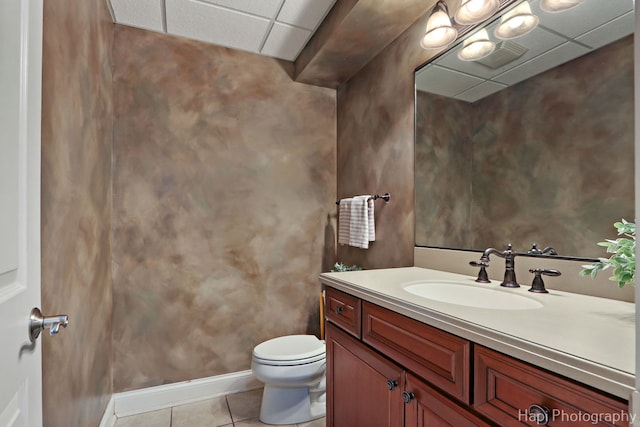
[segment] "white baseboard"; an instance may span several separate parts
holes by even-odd
[[[115,427],[116,422],[117,418],[115,414],[115,405],[114,396],[112,395],[109,401],[105,410],[101,421],[98,427]]]
[[[171,407],[178,405],[259,388],[263,386],[254,376],[251,370],[246,370],[217,376],[169,384],[114,394],[113,398],[115,415],[117,418]],[[112,427],[107,423],[104,427]]]

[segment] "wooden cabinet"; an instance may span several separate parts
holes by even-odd
[[[327,426],[344,427],[402,427],[404,423],[404,404],[400,395],[404,389],[404,374],[403,369],[376,353],[330,323],[326,328],[327,364]]]
[[[327,427],[415,427],[520,426],[524,425],[573,426],[629,426],[628,403],[558,375],[473,343],[469,341],[329,287],[326,291],[327,305]],[[548,422],[539,418],[548,415]]]
[[[458,427],[489,425],[450,398],[451,395],[468,403],[469,397],[470,342],[367,302],[363,302],[335,289],[327,288],[327,311],[326,341],[327,349],[327,427],[391,427],[414,426],[435,427],[448,425]],[[445,395],[426,383],[425,378],[442,389],[450,395]]]

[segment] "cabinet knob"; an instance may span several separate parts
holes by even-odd
[[[547,408],[541,405],[533,404],[529,406],[528,412],[529,412],[529,419],[539,425],[546,425],[549,423],[551,416],[551,411]]]
[[[392,391],[393,390],[398,386],[398,382],[397,381],[392,379],[388,379],[386,383],[387,383],[387,385],[388,389]]]
[[[405,391],[402,392],[402,397],[403,401],[407,404],[411,402],[415,397],[414,393]]]
[[[343,311],[343,307],[341,306],[337,306],[339,307],[336,307],[334,311],[335,311],[336,314],[341,314]]]

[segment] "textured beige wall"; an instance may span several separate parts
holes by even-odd
[[[114,211],[113,215],[114,349],[114,387],[116,392],[249,369],[252,348],[265,339],[292,333],[318,332],[318,275],[333,262],[336,183],[336,91],[292,82],[285,64],[273,59],[117,25],[114,54]]]
[[[376,241],[366,250],[344,246],[338,246],[338,259],[349,264],[355,263],[368,268],[396,267],[413,265],[414,229],[414,69],[432,55],[419,47],[419,41],[424,32],[427,17],[422,17],[356,75],[338,88],[338,198],[361,194],[390,192],[392,201],[385,205],[383,201],[376,201]]]
[[[110,59],[113,36],[113,25],[104,0],[45,0],[44,5],[42,143],[42,307],[44,314],[67,313],[71,324],[54,338],[47,336],[42,337],[43,358],[44,426],[85,427],[98,425],[112,392],[111,373],[111,247],[110,243],[111,197],[112,104]]]
[[[457,248],[472,248],[472,215],[473,187],[471,182],[473,175],[472,126],[467,125],[472,121],[474,104],[423,92],[416,92],[415,186],[416,245]],[[464,118],[465,126],[460,126],[461,118]]]

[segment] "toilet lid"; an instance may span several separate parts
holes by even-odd
[[[264,342],[256,346],[253,351],[253,356],[259,359],[277,361],[289,361],[314,358],[325,354],[325,342],[312,335],[290,335],[275,338]]]

